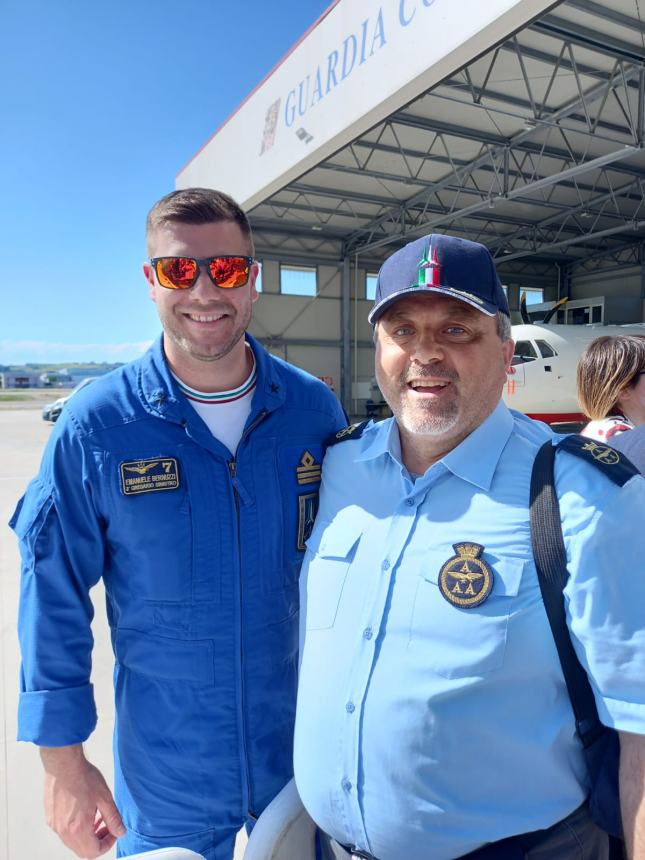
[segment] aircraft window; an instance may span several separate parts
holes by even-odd
[[[538,357],[537,353],[533,345],[530,341],[518,341],[515,345],[515,352],[511,364],[515,365],[528,362],[537,359]]]
[[[557,352],[552,348],[550,344],[543,340],[535,340],[542,357],[547,358],[552,357],[557,355]]]

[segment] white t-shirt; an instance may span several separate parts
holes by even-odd
[[[257,370],[254,355],[253,366],[248,378],[239,386],[232,390],[213,393],[201,392],[186,385],[182,380],[174,376],[182,392],[208,427],[215,438],[224,444],[234,456],[251,410],[251,404],[257,380]]]
[[[632,429],[634,425],[626,417],[619,415],[614,415],[601,420],[590,421],[580,432],[582,436],[604,442],[606,442],[616,435]]]

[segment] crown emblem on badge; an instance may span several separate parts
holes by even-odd
[[[454,547],[455,551],[463,558],[472,559],[479,557],[482,551],[483,547],[477,544],[466,543],[462,544],[455,544]]]

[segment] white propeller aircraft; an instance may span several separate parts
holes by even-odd
[[[586,346],[595,338],[605,335],[633,334],[645,336],[645,324],[621,325],[573,325],[551,324],[547,320],[565,300],[556,305],[542,323],[526,323],[512,326],[512,335],[516,345],[514,355],[503,394],[503,398],[508,407],[550,424],[582,422],[586,420],[580,411],[576,395],[576,370],[578,361]],[[522,310],[523,319],[529,319],[524,306]]]

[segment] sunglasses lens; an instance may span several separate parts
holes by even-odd
[[[186,289],[192,286],[198,274],[198,268],[197,263],[194,259],[182,257],[170,257],[158,260],[156,264],[156,272],[159,282],[163,287],[171,289]]]
[[[220,288],[226,289],[238,287],[245,285],[249,277],[250,267],[248,259],[244,257],[237,257],[228,256],[224,257],[215,257],[210,262],[210,273],[213,280]]]

